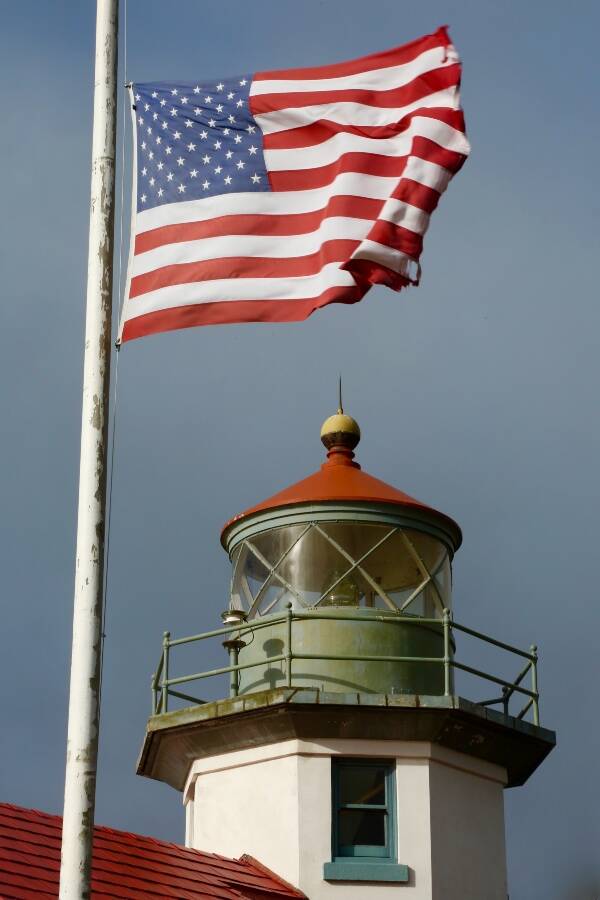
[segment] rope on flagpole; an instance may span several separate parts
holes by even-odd
[[[120,349],[118,342],[115,347],[114,384],[110,422],[111,440],[108,475],[108,485],[104,587],[101,638],[99,683],[99,714],[101,711],[104,654],[106,637],[107,605],[110,568],[109,569],[111,536],[112,502],[118,399],[118,376]],[[117,310],[116,322],[118,327],[122,308],[124,301],[124,291],[122,279],[122,267],[124,228],[124,191],[125,169],[126,102],[123,98],[122,107],[121,153],[119,233],[118,272],[118,287],[120,298]],[[123,0],[123,63],[125,82],[127,79],[127,0]]]
[[[124,209],[124,184],[125,160],[126,116],[126,102],[123,98],[122,109],[121,151],[120,207],[119,240],[118,270],[119,276],[119,288],[121,299],[116,320],[117,326],[120,320],[122,308],[124,301],[124,290],[122,284],[123,229]],[[128,83],[127,76],[127,0],[123,0],[123,58],[124,80],[126,88]],[[117,343],[117,361],[118,357],[119,346]]]

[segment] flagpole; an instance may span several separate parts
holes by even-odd
[[[118,0],[97,0],[90,223],[89,234],[79,488],[72,646],[59,900],[85,900],[90,897],[91,865],[98,746],[100,665],[102,630],[109,386],[110,372],[114,230]]]

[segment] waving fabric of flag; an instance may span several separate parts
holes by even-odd
[[[298,321],[331,302],[353,303],[361,299],[373,284],[384,284],[396,290],[419,282],[421,251],[430,216],[451,179],[469,153],[459,98],[460,62],[445,28],[398,48],[350,62],[314,68],[256,73],[206,82],[134,84],[130,87],[135,134],[134,212],[126,299],[121,324],[121,342],[153,333],[199,325],[263,321]]]

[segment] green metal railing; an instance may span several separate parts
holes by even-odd
[[[449,610],[445,609],[442,620],[415,616],[381,614],[365,615],[330,612],[293,611],[290,604],[284,613],[264,620],[241,621],[209,632],[173,640],[168,632],[164,632],[161,658],[151,681],[152,699],[152,713],[156,715],[168,712],[169,696],[196,704],[207,702],[180,691],[179,686],[200,680],[230,674],[230,697],[238,696],[239,673],[243,670],[278,662],[286,663],[286,686],[293,687],[293,664],[295,660],[318,660],[395,663],[416,663],[444,667],[444,695],[449,696],[452,692],[452,669],[459,670],[501,687],[501,696],[476,702],[485,707],[500,706],[507,717],[511,700],[516,693],[526,698],[524,706],[516,713],[516,719],[523,719],[531,709],[533,724],[539,726],[539,698],[537,664],[538,660],[537,647],[533,644],[527,652],[453,621]],[[314,654],[293,652],[293,622],[310,620],[369,621],[408,625],[434,625],[443,629],[443,656],[436,657],[342,654]],[[453,632],[459,632],[526,660],[525,665],[514,680],[510,681],[458,661],[452,654]],[[229,665],[178,677],[169,677],[170,651],[175,647],[224,636],[223,646],[229,651]],[[285,638],[283,650],[279,655],[239,664],[239,652],[245,646],[244,635],[254,634],[261,629],[285,622]],[[530,674],[530,687],[523,687],[523,680]]]

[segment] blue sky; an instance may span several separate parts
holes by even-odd
[[[542,722],[558,731],[558,748],[526,786],[506,793],[510,900],[590,900],[600,892],[597,754],[600,738],[596,706],[598,612],[596,512],[599,498],[598,349],[598,10],[594,3],[393,2],[352,0],[200,3],[128,0],[127,67],[119,81],[217,78],[255,70],[334,62],[404,43],[447,22],[464,63],[463,100],[473,154],[442,200],[424,244],[422,286],[398,295],[378,287],[355,307],[331,306],[301,324],[214,327],[159,336],[127,344],[121,355],[97,821],[180,841],[184,815],[176,792],[133,774],[149,708],[149,681],[165,628],[180,636],[214,626],[227,599],[228,562],[218,542],[219,528],[231,515],[313,470],[320,464],[319,424],[334,409],[337,373],[344,375],[346,405],[364,430],[359,457],[365,469],[455,517],[463,527],[465,541],[454,563],[456,618],[510,642],[541,647]],[[72,604],[93,82],[94,4],[38,2],[6,6],[0,40],[3,100],[0,343],[3,456],[1,537],[5,639],[1,659],[0,799],[61,811]],[[129,208],[129,135],[126,143],[125,208]]]

